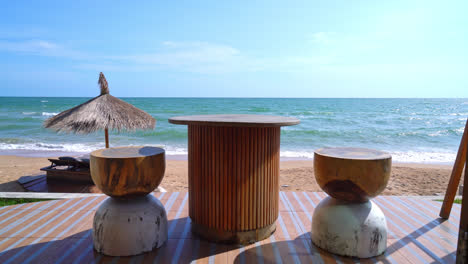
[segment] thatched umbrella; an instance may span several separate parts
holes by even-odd
[[[86,134],[100,130],[104,130],[105,134],[106,148],[109,148],[108,130],[121,130],[134,131],[138,129],[154,129],[155,123],[155,119],[147,113],[109,94],[108,84],[102,72],[101,71],[98,82],[101,90],[100,95],[84,103],[60,113],[44,121],[44,127],[52,129],[58,132],[70,132]]]

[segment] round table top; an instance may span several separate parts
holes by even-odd
[[[369,149],[365,148],[343,147],[336,148],[322,148],[315,151],[315,154],[320,154],[318,155],[325,156],[335,158],[343,159],[360,160],[378,160],[389,159],[392,157],[389,153],[377,150]]]
[[[94,151],[89,155],[102,158],[135,158],[153,156],[166,153],[164,149],[156,147],[142,146],[127,146],[123,147],[115,147],[111,148],[101,149]]]
[[[203,115],[181,116],[170,118],[169,122],[174,124],[193,125],[218,126],[241,127],[272,127],[289,126],[299,124],[300,120],[295,118],[279,116],[263,115],[235,114],[222,114],[220,115]]]

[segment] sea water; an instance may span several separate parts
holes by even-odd
[[[394,161],[405,162],[449,163],[454,161],[468,115],[468,99],[371,99],[267,98],[120,98],[151,114],[157,121],[155,130],[130,133],[114,131],[110,133],[110,146],[141,145],[164,146],[168,155],[187,155],[187,126],[167,123],[170,117],[185,115],[208,114],[252,114],[290,116],[302,120],[299,125],[281,128],[281,157],[286,158],[308,159],[313,157],[314,149],[324,147],[351,146],[377,149],[390,152]],[[99,132],[87,135],[58,133],[42,127],[44,120],[60,112],[89,100],[91,98],[27,97],[0,97],[0,155],[23,155],[50,156],[56,153],[83,153],[104,147],[104,132]]]

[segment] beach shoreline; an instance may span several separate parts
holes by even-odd
[[[447,186],[452,168],[452,164],[419,163],[406,163],[394,162],[392,166],[392,174],[385,190],[381,195],[422,195],[426,196],[439,195],[443,195]],[[16,192],[25,190],[16,182],[21,176],[31,176],[45,174],[39,169],[51,164],[46,157],[38,157],[10,155],[0,155],[0,192]],[[280,164],[280,191],[322,191],[316,182],[313,173],[313,160],[282,158]],[[186,155],[167,155],[166,160],[166,168],[165,177],[160,185],[169,191],[188,191],[188,163]]]
[[[0,150],[0,157],[5,156],[25,157],[36,158],[54,158],[62,156],[70,156],[75,157],[85,155],[90,153],[88,152],[78,152],[58,151],[28,150],[17,149],[13,150]],[[407,162],[397,161],[393,161],[393,164],[398,164],[408,166],[421,166],[425,167],[429,166],[442,167],[452,167],[454,162],[437,162],[433,161],[427,162],[419,162],[411,161]],[[280,156],[280,161],[309,161],[313,162],[313,158],[304,157],[300,157]],[[166,154],[166,160],[183,160],[188,161],[188,154]]]

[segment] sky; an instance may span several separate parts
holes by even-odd
[[[111,95],[123,97],[414,97],[468,97],[468,1],[407,1],[357,1],[342,0],[312,1],[115,1],[18,1],[3,1],[0,13],[0,96],[96,96],[99,92],[97,84],[99,72],[103,71],[108,81]]]

